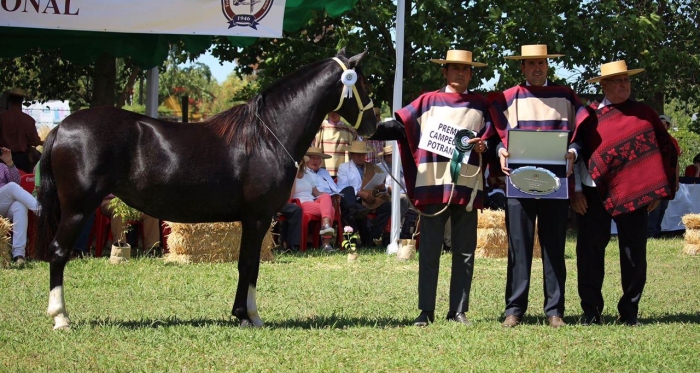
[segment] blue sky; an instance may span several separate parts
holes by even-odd
[[[208,66],[211,70],[213,76],[217,81],[220,84],[224,82],[229,74],[233,71],[235,64],[231,62],[224,62],[222,66],[217,59],[208,52],[199,57],[196,61],[203,63]]]

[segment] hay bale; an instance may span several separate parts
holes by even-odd
[[[506,231],[505,214],[505,210],[491,210],[485,209],[479,213],[477,228],[477,240],[476,257],[481,258],[505,258],[508,254],[508,239]],[[537,258],[541,257],[541,250],[538,236],[536,233],[533,252],[533,257]],[[535,232],[537,232],[537,221],[535,224]]]
[[[0,268],[7,268],[10,264],[12,255],[11,250],[10,234],[12,227],[11,221],[0,216]]]
[[[700,255],[700,245],[694,244],[690,244],[686,243],[683,248],[683,253],[689,255],[695,256]]]
[[[687,230],[688,229],[700,229],[700,214],[686,214],[681,219]]]
[[[685,233],[684,234],[685,243],[687,244],[696,245],[700,245],[700,229],[686,229]]]
[[[242,227],[240,222],[226,223],[212,223],[186,224],[165,222],[171,230],[167,243],[169,254],[165,255],[164,259],[169,262],[186,263],[215,262],[230,262],[238,260],[241,240]],[[262,243],[261,261],[273,261],[272,250],[274,243],[269,229]]]

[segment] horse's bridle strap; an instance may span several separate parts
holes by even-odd
[[[363,106],[360,98],[355,83],[352,86],[352,91],[356,99],[359,111],[356,123],[354,127],[356,129],[358,129],[360,125],[360,122],[364,112],[373,108],[373,102],[370,98],[369,104]],[[339,110],[343,106],[345,96],[341,93],[340,101],[337,107],[333,111]],[[332,57],[341,67],[344,71],[348,70],[344,63],[336,57]]]

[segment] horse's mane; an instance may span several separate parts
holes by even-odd
[[[260,123],[263,111],[267,105],[265,100],[269,92],[284,92],[282,97],[274,97],[281,102],[292,102],[298,93],[298,89],[293,90],[279,88],[283,87],[288,88],[291,86],[298,87],[312,79],[318,72],[318,66],[326,62],[326,60],[322,60],[307,65],[302,68],[283,77],[275,82],[269,87],[245,103],[233,107],[212,117],[203,124],[209,128],[219,137],[225,140],[226,144],[231,144],[234,138],[243,143],[248,154],[262,143],[270,138],[270,132]],[[276,105],[269,103],[272,107]]]
[[[210,128],[220,138],[224,139],[225,143],[230,145],[235,137],[243,142],[247,153],[259,145],[261,140],[265,139],[269,136],[267,131],[260,131],[261,126],[256,125],[258,119],[257,116],[262,108],[262,99],[261,95],[257,95],[253,98],[244,104],[237,105],[212,117],[203,123]]]

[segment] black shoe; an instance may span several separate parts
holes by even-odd
[[[433,323],[434,321],[434,311],[421,311],[420,315],[416,318],[414,322],[414,326],[423,327],[427,326],[429,323]]]
[[[460,312],[456,313],[452,311],[449,311],[445,320],[457,322],[461,323],[465,325],[469,325],[472,324],[468,320],[465,314],[466,313]]]
[[[26,263],[25,257],[20,255],[21,256],[16,256],[11,259],[12,262],[20,266],[25,264],[25,261]]]
[[[602,317],[598,316],[596,316],[584,315],[584,316],[581,320],[581,324],[582,326],[601,325],[603,324]]]

